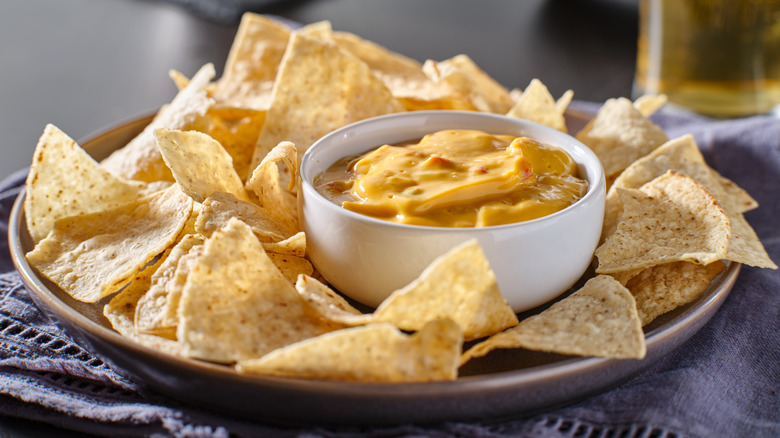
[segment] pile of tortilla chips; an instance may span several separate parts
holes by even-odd
[[[728,261],[776,269],[742,214],[758,205],[748,194],[707,166],[690,136],[671,140],[647,118],[665,102],[660,97],[609,100],[577,137],[599,154],[611,183],[596,276],[542,312],[520,321],[503,299],[487,260],[476,241],[465,242],[434,261],[415,281],[398,290],[372,312],[363,313],[323,282],[306,256],[306,237],[298,225],[295,176],[301,154],[322,135],[357,120],[393,112],[433,109],[488,111],[531,120],[566,131],[564,114],[573,94],[569,91],[556,101],[536,78],[522,91],[505,89],[466,56],[420,63],[322,22],[294,30],[264,16],[248,13],[243,18],[220,80],[211,64],[203,66],[191,79],[172,71],[179,92],[138,136],[99,164],[57,127],[47,126],[37,146],[26,187],[25,216],[35,248],[26,255],[32,266],[77,300],[98,305],[117,332],[139,343],[166,353],[233,366],[239,372],[366,382],[406,382],[456,379],[460,365],[502,347],[611,358],[643,358],[646,350],[642,327],[659,315],[691,301],[706,290]]]

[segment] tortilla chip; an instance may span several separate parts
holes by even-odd
[[[214,66],[210,63],[203,66],[193,77],[189,84],[174,97],[170,104],[163,106],[152,121],[141,133],[122,148],[114,152],[107,158],[100,163],[102,167],[120,177],[147,182],[151,182],[163,180],[173,181],[173,176],[170,170],[163,160],[153,132],[160,128],[185,130],[205,116],[206,112],[213,103],[212,99],[208,97],[205,89],[209,82],[215,75]]]
[[[740,213],[734,213],[724,208],[728,218],[730,227],[730,237],[728,241],[728,249],[723,259],[763,268],[768,268],[777,269],[777,265],[770,259],[754,230]],[[641,190],[652,196],[663,196],[665,193],[664,188],[648,183],[642,186]],[[732,199],[726,198],[723,194],[721,195],[731,206],[737,202]]]
[[[625,286],[629,280],[630,280],[640,273],[645,269],[641,268],[639,269],[634,269],[626,271],[615,272],[608,274],[610,275],[623,285]]]
[[[197,232],[195,226],[202,210],[202,204],[197,202],[193,202],[193,206],[192,211],[184,226],[176,240],[176,244],[177,243],[186,236]]]
[[[733,181],[721,175],[712,168],[712,176],[719,183],[721,192],[718,192],[718,197],[724,198],[724,203],[730,211],[744,213],[752,210],[758,208],[759,204],[750,194],[739,186]]]
[[[615,187],[637,188],[672,169],[689,176],[701,184],[713,194],[724,208],[742,213],[757,208],[759,204],[748,193],[732,181],[722,176],[707,164],[692,135],[687,134],[680,137],[670,140],[646,156],[639,159],[626,168],[614,182]]]
[[[223,75],[217,83],[214,96],[218,103],[230,106],[263,111],[267,110],[270,106],[274,82],[292,30],[278,21],[262,15],[248,12],[243,15],[226,61]]]
[[[202,249],[205,239],[201,236],[192,234],[185,237],[161,258],[162,262],[158,270],[152,275],[151,282],[146,293],[137,301],[135,319],[135,328],[137,332],[175,339],[178,322],[177,310],[182,290],[193,261],[202,253]]]
[[[299,231],[297,203],[297,196],[295,192],[295,185],[298,161],[298,153],[295,145],[290,142],[281,142],[269,152],[255,169],[245,186],[254,192],[260,203],[284,228],[289,236]],[[280,178],[279,163],[283,161],[286,165],[285,171]]]
[[[659,265],[639,272],[626,283],[626,287],[630,290],[636,301],[637,309],[642,326],[646,326],[657,317],[695,300],[709,287],[713,279],[724,270],[725,264],[720,260],[704,266],[688,262],[675,262]]]
[[[304,257],[306,253],[306,234],[302,231],[282,241],[266,243],[261,242],[263,247],[267,252],[298,257]]]
[[[576,138],[593,150],[602,162],[606,176],[611,179],[636,160],[646,155],[669,139],[661,128],[650,121],[635,108],[630,100],[623,98],[607,100],[592,120],[577,134]]]
[[[727,215],[710,193],[691,178],[672,170],[643,186],[640,190],[617,188],[623,208],[621,220],[615,232],[594,252],[599,262],[596,273],[609,273],[648,268],[655,265],[677,261],[688,261],[707,265],[726,256],[731,232],[731,226]]]
[[[181,351],[179,344],[172,340],[157,336],[138,333],[135,329],[134,322],[135,311],[138,300],[145,292],[151,283],[151,276],[159,266],[161,261],[151,266],[148,266],[134,277],[130,284],[110,300],[103,309],[103,313],[114,329],[122,335],[140,344],[153,349],[175,355],[179,355]]]
[[[563,132],[567,132],[566,122],[564,117],[564,113],[574,93],[570,89],[559,99],[560,104],[555,101],[545,85],[539,79],[533,79],[528,86],[516,101],[514,105],[507,114],[508,116],[528,120],[548,126]]]
[[[394,291],[375,311],[372,318],[374,322],[389,322],[404,330],[419,330],[428,321],[445,318],[452,319],[461,326],[465,340],[471,340],[490,335],[518,323],[517,317],[500,293],[495,277],[481,248],[476,240],[470,240],[454,248],[431,263],[416,280],[405,287]]]
[[[265,120],[265,112],[239,108],[212,107],[208,112],[209,124],[203,131],[219,142],[232,158],[234,169],[243,182],[249,177],[251,171],[250,167],[256,143]]]
[[[449,110],[472,111],[476,110],[466,98],[456,94],[451,94],[435,100],[428,100],[411,97],[399,97],[398,99],[407,111],[440,110]]]
[[[249,200],[242,181],[233,167],[232,158],[216,140],[206,134],[195,131],[184,131],[164,129],[158,129],[154,133],[164,160],[171,170],[175,179],[185,193],[197,202],[202,202],[208,197],[217,192],[230,193],[240,200]]]
[[[471,359],[483,356],[495,349],[520,348],[570,355],[642,359],[646,353],[645,340],[635,302],[630,292],[610,276],[600,275],[591,279],[580,289],[539,314],[530,317],[522,321],[516,326],[495,335],[476,345],[464,353],[460,361],[462,365]]]
[[[555,103],[556,108],[559,113],[564,114],[572,100],[573,100],[574,92],[573,90],[569,89],[562,94]]]
[[[177,337],[182,344],[185,356],[223,363],[260,357],[275,349],[343,327],[321,319],[317,314],[300,296],[289,281],[282,275],[265,252],[249,226],[237,219],[232,219],[226,228],[216,232],[205,242],[203,254],[198,258],[187,278],[180,301]]]
[[[692,135],[686,135],[670,140],[646,156],[639,159],[626,168],[614,181],[607,194],[604,228],[602,233],[605,238],[613,232],[617,225],[621,210],[619,199],[617,195],[617,188],[637,188],[670,170],[675,170],[689,176],[705,187],[709,192],[715,196],[719,203],[730,216],[734,213],[740,213],[754,209],[759,205],[751,196],[732,181],[720,175],[707,164]]]
[[[178,91],[182,90],[190,83],[190,78],[175,69],[171,69],[169,72],[169,76],[174,83]]]
[[[431,106],[442,100],[452,99],[452,91],[444,84],[433,83],[424,72],[420,62],[397,53],[375,43],[348,32],[332,32],[332,38],[338,46],[364,61],[374,74],[381,79],[394,96],[400,100],[431,102]]]
[[[347,325],[361,325],[371,322],[371,315],[364,314],[357,310],[345,299],[340,295],[318,280],[307,275],[300,275],[295,284],[296,289],[303,299],[313,307],[317,309],[318,313],[327,319]]]
[[[304,275],[309,276],[313,275],[314,271],[313,267],[309,261],[302,257],[292,256],[292,255],[267,252],[268,256],[287,280],[294,285],[300,275]]]
[[[108,210],[63,218],[55,222],[53,231],[26,255],[30,264],[76,299],[85,302],[94,302],[121,289],[151,260],[175,241],[190,215],[192,208],[192,200],[181,192],[176,185],[166,190]]]
[[[202,209],[195,226],[197,232],[205,236],[210,236],[216,231],[225,227],[232,218],[237,218],[249,225],[260,242],[265,243],[281,242],[285,240],[288,234],[287,228],[282,224],[267,210],[251,202],[238,200],[231,194],[218,192],[211,195],[202,203]]]
[[[729,216],[732,234],[729,243],[728,251],[724,259],[756,267],[763,268],[778,269],[778,266],[771,260],[759,238],[742,214],[730,214]]]
[[[35,243],[46,237],[52,229],[55,221],[64,217],[100,211],[132,201],[139,197],[145,187],[143,183],[122,180],[105,170],[74,141],[63,132],[50,123],[45,129],[36,146],[31,167],[26,182],[26,192],[24,204],[25,217],[30,235]]]
[[[283,141],[290,141],[296,145],[300,154],[304,153],[315,141],[325,134],[350,123],[370,117],[401,111],[404,109],[379,78],[373,75],[368,66],[359,59],[331,44],[293,32],[278,73],[269,110],[255,150],[252,168],[260,163],[270,150]]]
[[[161,258],[154,263],[146,267],[135,275],[128,286],[114,296],[106,305],[103,309],[103,313],[112,325],[115,330],[124,336],[130,338],[136,337],[139,333],[135,330],[134,319],[136,306],[138,301],[145,293],[151,285],[151,277],[159,268],[165,259]]]
[[[671,140],[657,149],[652,153],[629,166],[614,182],[607,195],[603,236],[608,236],[615,230],[622,208],[616,192],[619,187],[638,187],[671,169],[686,174],[703,186],[714,196],[727,214],[731,225],[731,235],[728,254],[725,259],[759,267],[776,269],[777,265],[770,259],[760,240],[741,213],[755,208],[759,205],[748,193],[732,181],[722,176],[707,164],[692,135],[685,135],[676,139]]]
[[[334,44],[332,24],[329,20],[320,20],[322,21],[313,22],[295,30],[297,34],[325,41],[329,44]]]
[[[240,362],[236,368],[239,372],[267,374],[317,379],[362,382],[417,382],[453,380],[457,378],[457,364],[462,346],[462,337],[458,325],[449,320],[430,321],[417,333],[410,335],[405,334],[390,324],[376,324],[340,330],[300,342],[272,352],[262,358]]]
[[[507,89],[496,81],[480,68],[471,58],[464,54],[460,54],[445,61],[437,62],[429,60],[423,64],[423,70],[433,82],[446,84],[454,92],[466,98],[478,111],[505,114],[513,107],[514,103]]]
[[[668,100],[667,96],[663,94],[658,95],[643,95],[636,99],[633,104],[636,109],[645,117],[649,117],[662,107]]]

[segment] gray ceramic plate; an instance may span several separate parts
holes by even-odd
[[[741,265],[732,262],[699,299],[660,318],[647,327],[647,356],[641,360],[618,360],[594,358],[578,358],[519,350],[498,351],[464,365],[458,381],[408,384],[360,384],[248,375],[242,375],[225,366],[170,356],[139,345],[114,332],[102,314],[101,303],[85,304],[74,300],[31,268],[24,256],[33,247],[26,229],[22,204],[23,192],[16,201],[9,223],[9,241],[14,262],[39,307],[50,313],[70,334],[84,345],[124,370],[130,378],[158,392],[191,404],[252,419],[300,424],[383,425],[448,421],[491,420],[522,416],[579,400],[615,386],[652,364],[687,340],[707,322],[726,298],[738,275]],[[110,129],[81,143],[96,159],[101,159],[136,135],[152,118],[143,117]],[[573,133],[587,119],[583,114],[568,114]]]

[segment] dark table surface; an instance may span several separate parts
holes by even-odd
[[[204,0],[22,0],[0,2],[0,143],[0,179],[29,165],[36,143],[46,124],[51,122],[77,140],[94,132],[170,101],[176,90],[166,73],[172,68],[191,76],[205,62],[213,62],[220,73],[237,27],[237,15],[243,7],[305,23],[328,19],[336,30],[349,31],[420,61],[427,59],[442,60],[464,52],[507,88],[524,87],[534,78],[542,79],[556,98],[567,89],[575,90],[575,99],[593,101],[631,94],[637,35],[637,0],[395,0],[391,1],[367,0],[223,0],[221,9]],[[69,436],[65,431],[0,415],[0,437]],[[239,5],[235,10],[225,5]]]

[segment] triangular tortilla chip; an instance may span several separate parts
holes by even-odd
[[[135,327],[137,332],[149,334],[175,339],[176,329],[178,322],[177,314],[181,293],[193,261],[202,253],[203,245],[205,239],[201,236],[192,234],[183,238],[161,258],[162,262],[158,270],[152,275],[151,282],[147,291],[138,301],[136,306]]]
[[[739,213],[734,213],[724,208],[729,221],[730,232],[727,252],[721,259],[738,262],[757,267],[777,269],[777,265],[770,259],[760,240],[753,229],[745,219],[743,215]],[[652,196],[659,197],[670,194],[667,187],[651,182],[642,186],[640,190]],[[727,197],[723,193],[722,196],[731,206],[736,202],[732,199]],[[674,174],[677,171],[669,170],[670,174]]]
[[[666,142],[668,138],[661,128],[649,120],[636,109],[631,101],[625,98],[608,99],[599,110],[597,114],[581,131],[577,133],[576,138],[593,150],[602,162],[606,176],[611,179],[636,160],[649,153],[659,146]]]
[[[180,301],[177,337],[182,344],[185,356],[223,363],[260,357],[275,349],[343,327],[324,320],[304,301],[267,255],[249,227],[238,219],[232,219],[225,229],[216,232],[205,242],[203,254],[198,258],[187,278]]]
[[[514,104],[508,90],[485,72],[469,57],[465,54],[461,54],[441,62],[426,61],[423,66],[423,70],[434,83],[443,83],[449,86],[452,91],[464,97],[473,105],[476,110],[493,113],[506,114]]]
[[[645,326],[661,315],[691,302],[697,298],[708,288],[715,277],[722,272],[725,266],[723,262],[717,261],[704,266],[688,262],[676,262],[659,265],[639,272],[626,283],[626,287],[630,290],[636,301],[638,314],[643,326]]]
[[[178,93],[168,105],[163,106],[152,121],[141,133],[122,148],[114,152],[107,158],[100,163],[102,167],[117,175],[125,178],[147,182],[151,182],[163,180],[174,181],[170,170],[163,160],[154,136],[154,130],[161,128],[185,130],[204,116],[214,101],[208,97],[205,89],[209,82],[215,75],[215,70],[213,65],[209,63],[203,66],[193,77],[186,87]]]
[[[270,253],[282,254],[300,257],[305,257],[306,253],[306,237],[305,232],[301,231],[286,239],[276,242],[262,243],[263,248]]]
[[[52,232],[26,255],[30,264],[76,299],[85,302],[95,302],[125,286],[138,271],[175,241],[190,216],[193,204],[191,199],[182,193],[178,186],[173,186],[166,190],[108,210],[63,218],[56,222]]]
[[[232,158],[234,167],[241,180],[245,181],[250,175],[252,158],[257,140],[264,123],[266,112],[240,108],[213,107],[207,112],[208,124],[203,131],[219,142]]]
[[[318,139],[329,132],[353,122],[374,116],[402,111],[403,107],[393,96],[381,80],[375,76],[364,62],[332,44],[293,32],[278,73],[273,92],[273,98],[262,129],[253,158],[253,167],[260,163],[267,153],[281,141],[290,141],[297,146],[301,155]]]
[[[394,291],[374,312],[372,318],[373,322],[389,322],[404,330],[418,330],[428,321],[444,318],[452,319],[461,326],[466,341],[490,335],[518,323],[517,317],[500,293],[495,277],[481,248],[476,240],[470,240],[454,248],[431,263],[416,280],[405,287]]]
[[[151,283],[151,276],[163,261],[159,261],[152,266],[148,266],[134,277],[130,284],[110,300],[103,309],[103,314],[109,321],[114,329],[122,335],[145,346],[174,355],[180,355],[181,351],[180,345],[176,342],[167,338],[139,333],[135,330],[134,318],[138,301],[145,293]]]
[[[438,320],[427,323],[419,332],[409,335],[405,334],[390,324],[374,324],[340,330],[300,342],[272,352],[262,358],[240,362],[236,367],[239,372],[256,373],[319,379],[364,382],[414,382],[454,380],[457,376],[457,365],[463,341],[458,325],[449,320]]]
[[[251,227],[257,238],[263,243],[281,242],[287,238],[289,230],[276,219],[270,212],[254,203],[246,201],[241,201],[231,194],[218,192],[211,195],[202,203],[202,210],[194,228],[201,234],[208,237],[216,231],[225,227],[232,218],[237,218]]]
[[[163,158],[182,190],[197,202],[201,203],[208,197],[217,192],[229,193],[241,200],[249,200],[242,181],[233,167],[232,158],[218,142],[208,135],[197,131],[186,131],[163,129],[158,129],[154,133]]]
[[[732,181],[722,176],[707,164],[692,135],[685,135],[667,142],[649,154],[639,159],[626,168],[615,180],[607,193],[605,217],[603,232],[604,238],[608,237],[615,229],[620,215],[621,208],[617,193],[617,188],[637,188],[670,170],[675,170],[689,176],[705,187],[709,192],[715,196],[719,203],[730,216],[734,213],[740,213],[754,209],[759,205],[749,194]]]
[[[233,159],[233,165],[242,180],[245,180],[248,176],[257,139],[264,123],[266,111],[220,105],[213,105],[207,111],[206,116],[191,124],[189,128],[208,134],[221,144]],[[170,74],[180,91],[188,85],[189,79],[180,73],[172,70]],[[207,92],[214,87],[206,87]],[[217,85],[210,82],[210,86]]]
[[[637,188],[672,169],[689,176],[707,188],[718,200],[723,207],[741,213],[757,208],[759,204],[749,194],[732,181],[722,176],[707,164],[692,135],[687,134],[680,137],[670,140],[649,154],[639,159],[626,168],[614,182],[614,187]]]
[[[294,285],[300,275],[312,276],[314,272],[314,269],[311,263],[303,257],[293,256],[294,255],[267,252],[268,256],[287,280]]]
[[[621,220],[615,232],[594,252],[599,262],[596,272],[609,273],[648,268],[660,264],[678,261],[687,261],[706,264],[722,259],[727,252],[731,229],[728,217],[715,198],[703,187],[687,176],[671,171],[643,186],[640,190],[617,188],[623,208]]]
[[[423,71],[421,62],[389,50],[373,42],[364,39],[352,33],[340,31],[332,33],[332,38],[338,46],[364,61],[370,68],[373,73],[382,80],[395,97],[402,101],[436,102],[452,98],[452,92],[445,84],[433,82]]]
[[[183,90],[190,82],[190,78],[175,69],[171,69],[169,72],[169,76],[179,91]]]
[[[617,195],[617,189],[621,187],[638,187],[669,170],[674,170],[687,175],[706,188],[717,200],[727,214],[731,225],[731,233],[728,254],[723,258],[757,267],[777,269],[777,266],[769,257],[755,232],[741,213],[755,208],[759,205],[748,193],[732,181],[722,176],[707,164],[692,135],[685,135],[676,139],[671,140],[654,151],[626,168],[614,182],[607,195],[603,235],[604,240],[615,231],[622,207]]]
[[[27,226],[33,241],[37,242],[46,237],[57,219],[75,215],[100,211],[132,201],[139,197],[145,185],[138,182],[124,180],[105,170],[74,141],[63,132],[50,123],[45,129],[36,146],[31,167],[26,182],[26,191],[24,209]]]
[[[359,325],[366,324],[370,322],[371,315],[363,314],[352,306],[347,300],[324,284],[316,279],[306,275],[300,275],[295,284],[296,289],[301,296],[324,317],[330,320],[349,325]]]
[[[778,266],[771,260],[759,238],[753,229],[742,214],[729,214],[729,218],[731,227],[731,236],[727,253],[724,257],[724,260],[728,260],[756,267],[763,268],[778,269]]]
[[[462,364],[474,358],[480,357],[495,349],[520,348],[571,355],[642,359],[646,353],[645,340],[634,300],[629,291],[610,276],[602,275],[591,279],[580,289],[539,314],[530,317],[522,321],[516,326],[495,335],[476,345],[464,353],[461,359]]]
[[[555,103],[557,111],[561,114],[565,114],[566,111],[574,96],[574,91],[570,89],[562,94]]]
[[[530,83],[515,102],[514,106],[510,110],[506,115],[527,120],[548,126],[563,132],[567,132],[566,122],[564,117],[564,113],[573,95],[570,89],[559,100],[560,104],[556,102],[545,85],[539,80],[535,78]]]
[[[277,72],[289,39],[291,31],[286,25],[274,19],[247,11],[243,15],[226,61],[223,75],[217,83],[213,96],[219,104],[262,111],[267,110],[270,105],[273,87]]]
[[[328,20],[320,20],[322,21],[313,22],[295,30],[295,33],[316,39],[325,41],[329,44],[334,44],[332,23]]]
[[[288,236],[294,234],[299,230],[297,206],[297,197],[295,193],[295,185],[298,161],[298,153],[296,147],[293,143],[285,141],[280,143],[271,150],[254,170],[246,185],[248,189],[252,190],[257,197],[262,207],[275,217],[278,223],[284,226]],[[284,162],[286,171],[280,175],[278,163]]]
[[[634,106],[644,117],[649,117],[661,108],[668,100],[666,95],[662,94],[658,95],[653,94],[649,95],[643,95],[637,98],[634,102]]]

